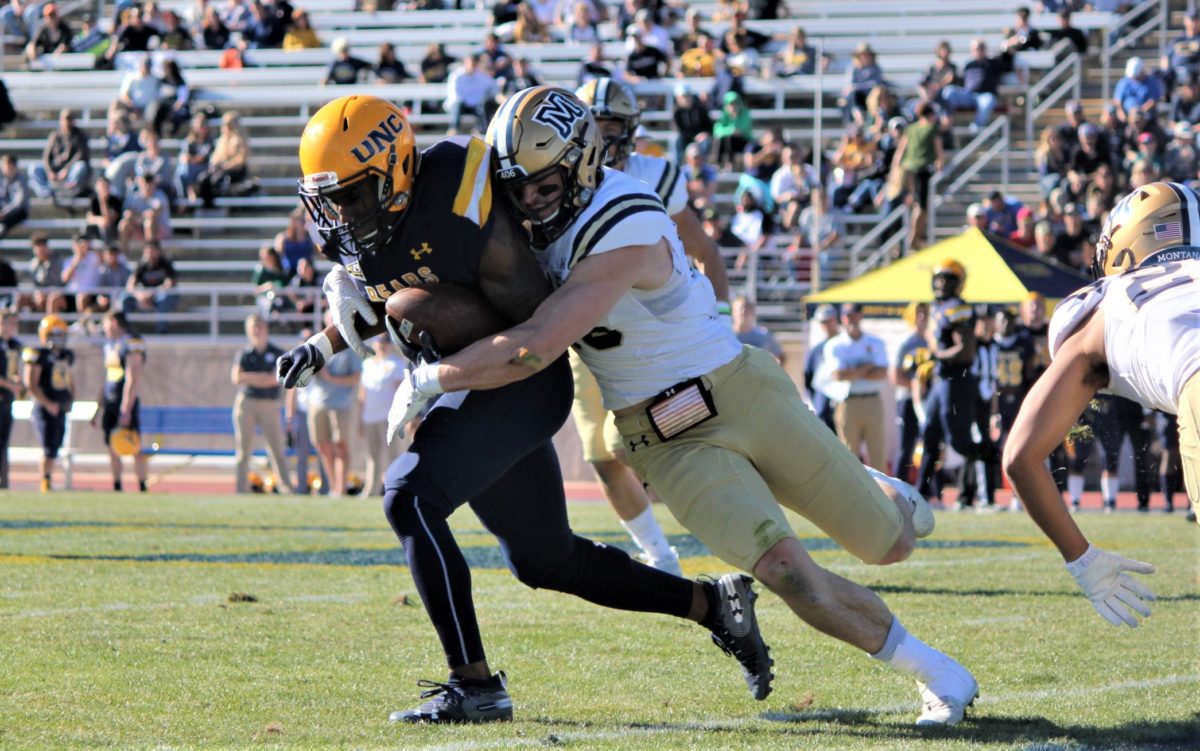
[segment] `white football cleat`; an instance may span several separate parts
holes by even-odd
[[[931,673],[931,679],[927,682],[917,681],[923,704],[923,710],[915,722],[916,726],[950,726],[959,723],[964,717],[965,708],[971,705],[978,696],[978,684],[969,671],[950,657],[943,655],[943,660]]]
[[[646,565],[658,570],[678,577],[682,576],[681,566],[677,551],[674,547],[670,547],[668,555],[660,557],[644,556]]]
[[[934,529],[936,521],[929,504],[923,496],[910,484],[902,480],[890,476],[873,468],[864,465],[864,467],[873,478],[886,484],[912,503],[913,508],[911,517],[915,535],[918,539],[928,537]]]

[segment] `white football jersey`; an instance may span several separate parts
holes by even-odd
[[[1176,414],[1179,394],[1190,377],[1200,370],[1200,259],[1155,264],[1101,279],[1066,298],[1057,306],[1050,323],[1049,342],[1052,357],[1093,310],[1099,308],[1104,314],[1105,351],[1110,379],[1106,391],[1171,414]]]
[[[636,178],[651,188],[658,196],[666,208],[668,215],[675,216],[687,207],[688,202],[687,183],[681,171],[674,163],[663,158],[646,155],[634,152],[627,157],[622,171]]]
[[[731,361],[742,349],[732,330],[718,319],[715,296],[709,280],[689,265],[674,225],[659,199],[638,179],[605,167],[603,178],[593,198],[564,234],[544,249],[534,249],[540,263],[557,287],[566,281],[574,266],[585,258],[634,245],[651,245],[666,237],[672,250],[673,272],[669,280],[657,290],[630,289],[592,330],[578,345],[578,352],[599,383],[605,408],[615,410],[643,401],[678,383],[707,373]]]

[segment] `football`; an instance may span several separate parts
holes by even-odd
[[[503,330],[509,326],[508,321],[477,292],[457,285],[441,283],[435,283],[399,290],[391,295],[386,302],[386,314],[398,324],[399,331],[409,342],[416,345],[421,332],[428,332],[436,351],[443,356],[451,354],[480,339]]]

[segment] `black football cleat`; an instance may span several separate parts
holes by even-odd
[[[769,648],[762,639],[755,615],[754,606],[757,595],[751,587],[753,578],[739,574],[728,574],[708,585],[716,588],[719,610],[714,619],[716,625],[712,632],[712,641],[725,653],[737,659],[742,668],[743,676],[755,700],[764,700],[771,691],[773,661],[769,655]]]
[[[428,690],[421,692],[421,698],[430,700],[413,709],[393,712],[388,719],[392,722],[467,723],[479,723],[501,721],[511,721],[513,716],[512,700],[507,690],[506,676],[502,671],[486,680],[466,680],[452,674],[446,684],[421,679],[417,685]]]

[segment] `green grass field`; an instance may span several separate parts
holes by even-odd
[[[941,514],[935,536],[904,563],[884,569],[861,565],[802,522],[796,526],[823,565],[876,589],[913,632],[964,661],[978,677],[983,695],[961,727],[933,732],[912,728],[918,702],[915,686],[852,649],[808,629],[767,593],[758,609],[776,660],[775,692],[762,704],[751,701],[734,662],[717,651],[699,628],[670,618],[605,611],[564,595],[525,589],[504,569],[497,546],[468,513],[454,519],[475,568],[477,603],[492,664],[508,672],[517,721],[480,727],[390,726],[387,713],[417,702],[417,679],[445,677],[439,648],[377,502],[356,500],[16,493],[0,496],[0,748],[513,748],[562,746],[583,749],[898,749],[1200,748],[1200,663],[1197,528],[1175,515],[1084,515],[1081,523],[1097,544],[1159,566],[1150,583],[1160,596],[1153,615],[1139,630],[1113,628],[1097,617],[1025,515]],[[614,516],[601,504],[578,504],[570,509],[577,530],[603,541],[624,544]],[[727,571],[659,510],[690,575]]]

